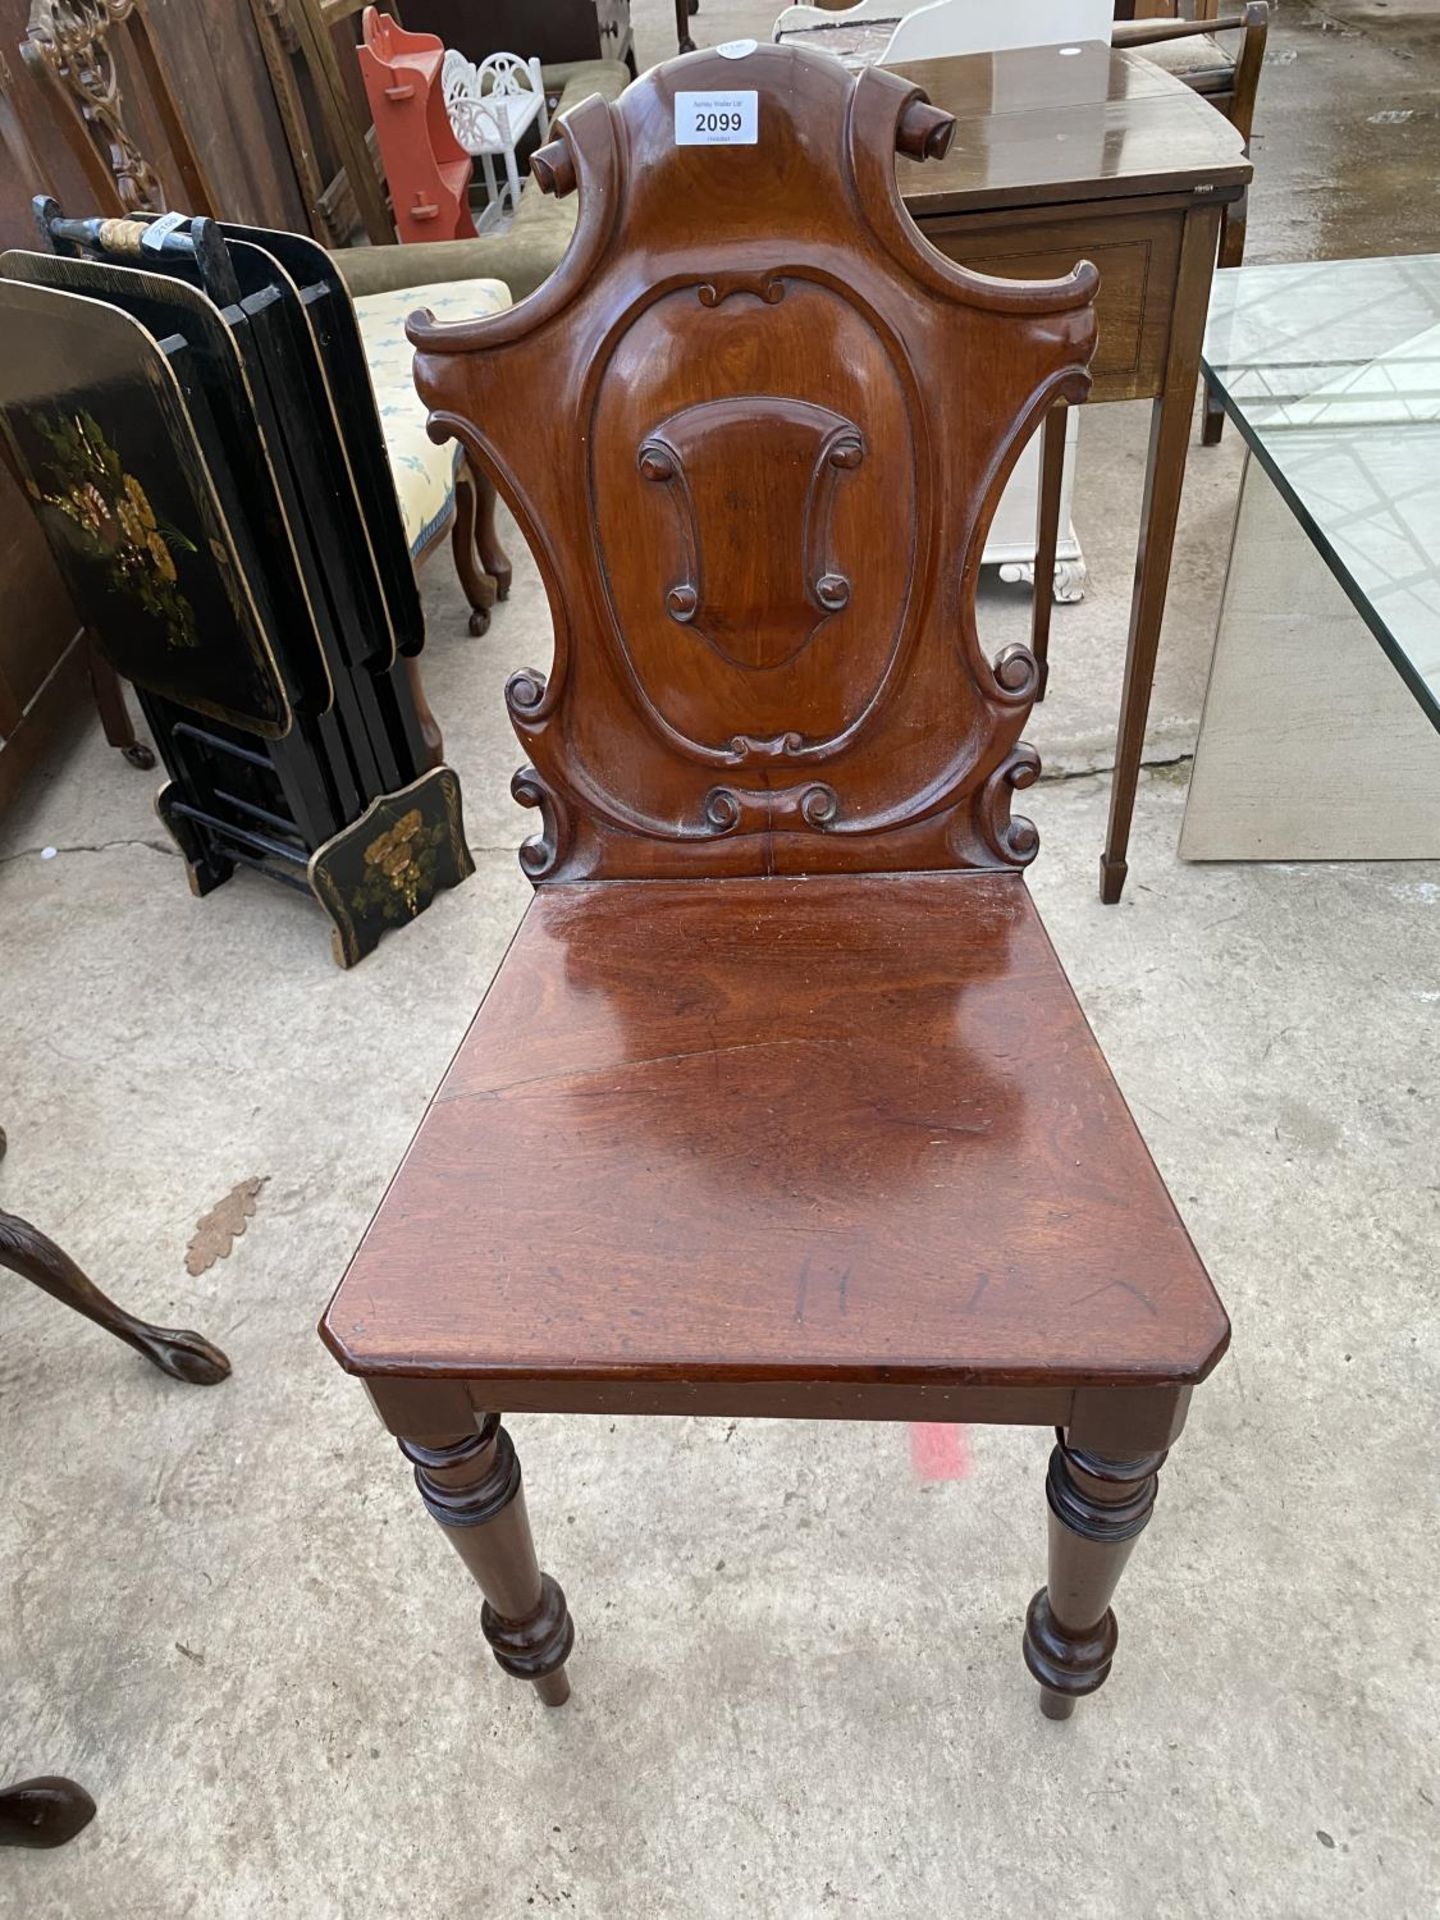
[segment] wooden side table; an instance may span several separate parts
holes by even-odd
[[[1100,898],[1118,903],[1127,873],[1126,855],[1183,481],[1202,340],[1223,209],[1243,194],[1252,172],[1239,132],[1188,87],[1142,58],[1092,43],[1073,50],[1031,49],[919,63],[895,69],[957,119],[957,134],[945,158],[925,165],[898,162],[905,203],[928,240],[950,258],[983,271],[1013,278],[1050,278],[1088,257],[1100,268],[1099,334],[1090,403],[1151,398],[1153,409],[1107,838],[1101,859]],[[1048,649],[1051,596],[1036,592],[1032,648],[1043,663]]]

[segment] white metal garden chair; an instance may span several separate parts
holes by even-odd
[[[477,66],[454,49],[447,49],[442,66],[441,85],[452,128],[462,147],[480,161],[489,204],[477,227],[482,232],[497,221],[507,206],[512,216],[518,207],[521,187],[516,148],[529,127],[538,120],[541,144],[550,136],[540,60],[503,52],[492,54]],[[507,176],[504,187],[498,185],[495,160],[503,156]]]

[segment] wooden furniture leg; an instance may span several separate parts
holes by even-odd
[[[419,658],[413,655],[404,657],[403,667],[428,757],[426,767],[431,768],[440,765],[443,759],[443,737],[439,723],[430,705],[425,691]]]
[[[1194,209],[1186,219],[1163,386],[1153,406],[1107,836],[1101,859],[1100,898],[1106,905],[1120,902],[1128,869],[1126,858],[1183,482],[1220,213],[1220,209]]]
[[[546,1706],[561,1706],[571,1692],[564,1667],[573,1646],[573,1625],[559,1583],[539,1570],[525,1502],[519,1463],[509,1435],[494,1413],[485,1416],[478,1431],[437,1446],[400,1438],[400,1451],[414,1464],[416,1485],[430,1514],[441,1526],[485,1596],[481,1628],[502,1670],[516,1678],[531,1681]]]
[[[1041,1687],[1041,1708],[1046,1717],[1058,1720],[1070,1717],[1077,1698],[1099,1689],[1108,1676],[1119,1636],[1110,1603],[1135,1541],[1150,1519],[1164,1452],[1151,1452],[1130,1460],[1112,1459],[1068,1445],[1063,1430],[1057,1429],[1057,1444],[1050,1457],[1046,1488],[1049,1511],[1049,1583],[1030,1602],[1024,1634],[1024,1655],[1028,1668]]]
[[[120,751],[128,764],[142,770],[153,769],[156,763],[153,751],[137,739],[119,678],[98,651],[91,636],[87,631],[84,641],[92,691],[107,743]]]
[[[95,1816],[96,1806],[88,1792],[75,1782],[60,1776],[41,1776],[18,1782],[0,1792],[0,1845],[45,1849],[61,1846],[76,1836]]]
[[[1036,551],[1032,608],[1031,649],[1038,667],[1037,703],[1044,699],[1048,681],[1048,653],[1064,467],[1067,410],[1063,403],[1048,411],[1042,427],[1040,471],[1037,495]]]
[[[695,44],[689,30],[689,18],[699,11],[699,0],[676,0],[675,10],[676,18],[677,46],[678,52],[682,54],[695,50]]]
[[[481,468],[471,468],[477,510],[475,538],[481,565],[494,582],[496,599],[502,601],[508,598],[511,586],[512,568],[508,555],[500,542],[497,524],[498,497],[494,484]]]
[[[471,608],[469,631],[477,638],[488,630],[490,611],[497,600],[508,597],[512,574],[510,561],[500,544],[496,527],[496,495],[492,481],[463,458],[455,478],[455,513],[452,529],[452,548],[456,570]]]
[[[1250,150],[1255,107],[1268,33],[1268,7],[1263,0],[1250,0],[1244,9],[1244,37],[1236,64],[1233,94],[1226,110],[1228,117],[1244,139],[1247,155]],[[1248,213],[1248,187],[1241,197],[1226,208],[1220,235],[1218,264],[1221,268],[1238,267],[1243,261]],[[1218,445],[1224,425],[1224,407],[1207,381],[1202,436],[1204,445]]]
[[[1243,263],[1248,213],[1248,191],[1227,209],[1219,240],[1218,263],[1219,268],[1235,268]],[[1208,447],[1218,444],[1222,436],[1225,414],[1224,404],[1208,380],[1205,385],[1202,443]]]
[[[24,1220],[0,1210],[0,1266],[16,1272],[64,1304],[98,1324],[143,1355],[164,1373],[191,1384],[214,1384],[228,1377],[231,1369],[226,1355],[193,1331],[166,1329],[136,1319],[107,1297],[54,1242]]]

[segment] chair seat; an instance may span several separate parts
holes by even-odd
[[[542,70],[543,82],[548,92],[559,97],[556,110],[557,114],[593,93],[598,93],[608,101],[617,100],[632,77],[624,62],[600,59],[544,63]]]
[[[1235,84],[1235,58],[1219,40],[1209,35],[1195,35],[1139,46],[1135,50],[1147,60],[1202,92],[1226,90]]]
[[[415,391],[412,371],[414,352],[405,335],[405,320],[419,308],[429,309],[440,319],[453,320],[498,312],[512,304],[508,286],[497,279],[478,278],[409,286],[355,298],[354,304],[410,552],[416,559],[442,527],[452,508],[458,449],[452,441],[437,446],[426,432],[427,410]]]
[[[360,1374],[447,1374],[495,1381],[499,1407],[505,1378],[646,1381],[693,1377],[971,1384],[1193,1383],[1209,1372],[1228,1340],[1227,1320],[1061,969],[1021,877],[1009,872],[565,885],[540,890],[335,1298],[321,1330],[344,1366]]]

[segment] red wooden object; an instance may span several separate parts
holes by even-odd
[[[474,163],[454,137],[439,82],[444,49],[437,36],[406,32],[389,16],[370,6],[363,15],[363,43],[357,50],[389,186],[397,234],[403,243],[476,237],[467,197]]]

